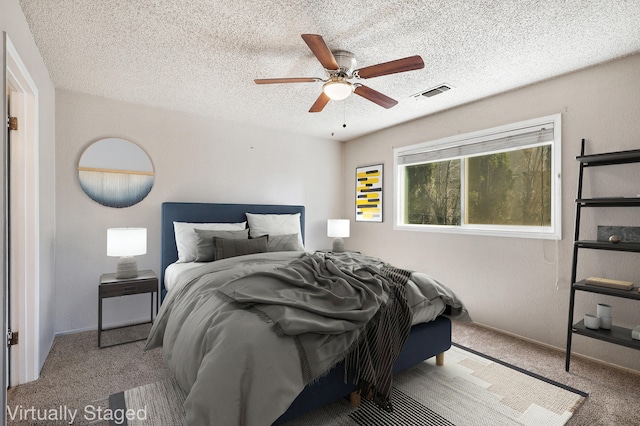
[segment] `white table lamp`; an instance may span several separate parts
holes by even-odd
[[[147,250],[147,228],[109,228],[107,231],[107,256],[120,257],[117,265],[116,278],[134,278],[138,276],[137,261],[133,256],[146,254]]]
[[[343,238],[346,238],[350,236],[350,221],[347,219],[329,219],[327,225],[327,235],[334,238],[332,252],[344,252],[344,242]]]

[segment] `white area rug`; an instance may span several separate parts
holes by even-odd
[[[358,409],[352,409],[347,399],[342,399],[290,422],[286,426],[363,426],[454,425],[458,426],[543,425],[547,426],[564,425],[587,397],[585,393],[529,373],[469,350],[454,346],[445,355],[445,365],[441,367],[435,366],[435,360],[428,360],[396,376],[392,395],[393,413],[387,413],[366,400]],[[111,407],[119,400],[124,402],[127,408],[138,408],[146,406],[148,413],[147,424],[182,424],[184,413],[182,406],[184,396],[172,379],[137,388],[110,397]]]

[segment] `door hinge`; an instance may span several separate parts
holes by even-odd
[[[11,130],[18,130],[18,121],[17,117],[13,117],[9,116],[8,119],[8,129]]]
[[[18,337],[19,333],[17,332],[13,332],[9,329],[8,331],[7,329],[7,345],[8,347],[11,346],[18,344]]]

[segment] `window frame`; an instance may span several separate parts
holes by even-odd
[[[562,235],[561,222],[562,216],[561,177],[562,151],[561,128],[561,113],[542,117],[468,133],[453,136],[394,149],[394,176],[393,223],[394,230],[462,234],[540,239],[551,239],[560,240]],[[461,225],[409,224],[401,223],[404,217],[404,199],[406,191],[404,165],[398,163],[400,157],[410,154],[417,154],[421,152],[444,150],[491,140],[500,135],[509,134],[525,133],[527,128],[547,125],[552,123],[553,127],[551,174],[551,226],[482,225],[465,223],[466,217],[465,203],[466,197],[465,166],[464,159],[475,155],[450,156],[436,161],[459,158],[463,159],[461,170]],[[526,144],[513,149],[526,149]],[[498,152],[505,152],[492,150],[485,153]]]

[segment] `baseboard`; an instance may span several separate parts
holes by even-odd
[[[136,320],[132,320],[124,322],[115,323],[103,324],[103,330],[105,330],[116,327],[122,327],[135,325],[140,323],[149,322],[149,317],[147,316]],[[79,333],[82,332],[93,331],[97,331],[97,326],[91,326],[83,328],[57,332],[53,335],[60,336]]]
[[[485,329],[504,335],[511,337],[533,344],[544,347],[544,348],[558,352],[564,356],[566,353],[566,348],[561,348],[542,342],[500,329],[480,323],[474,321],[473,324]],[[572,358],[578,358],[589,361],[611,368],[627,373],[629,373],[640,376],[640,371],[635,370],[630,368],[611,363],[576,352],[572,351]]]

